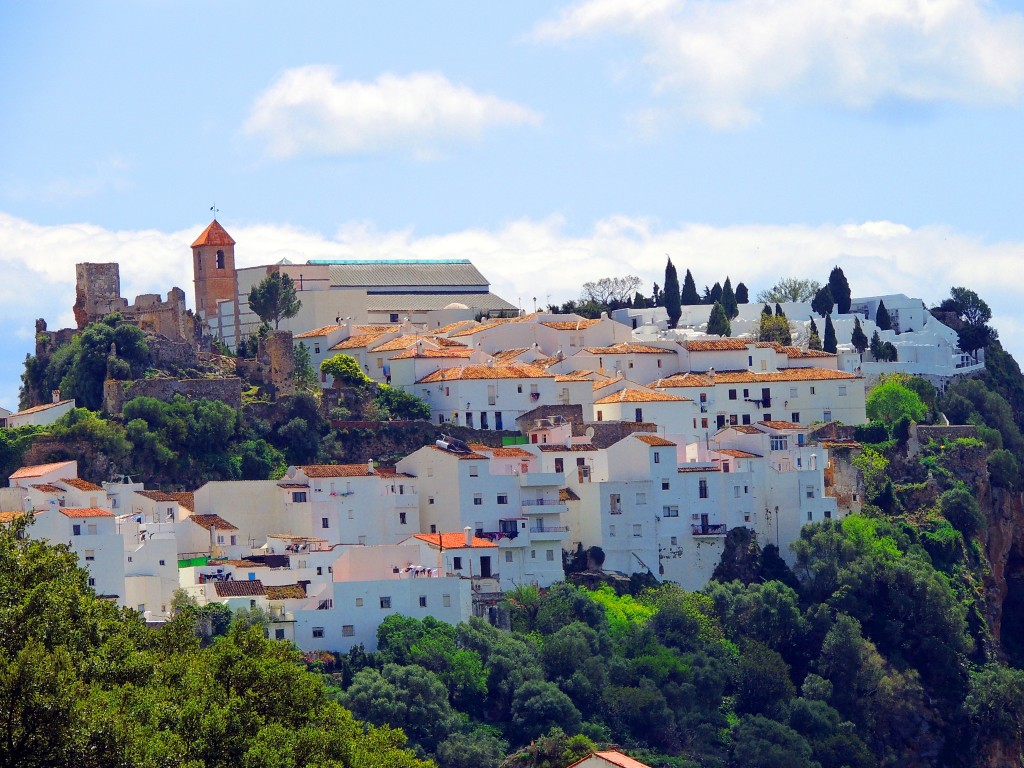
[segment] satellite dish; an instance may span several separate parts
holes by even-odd
[[[592,439],[595,434],[595,430],[593,426],[588,426],[585,431],[586,438]]]

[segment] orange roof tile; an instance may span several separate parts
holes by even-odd
[[[271,600],[296,599],[301,599],[306,597],[306,592],[304,587],[300,584],[290,584],[292,585],[270,586],[266,586],[266,597]]]
[[[430,337],[418,334],[407,334],[389,340],[374,348],[373,352],[381,352],[405,350],[415,345],[422,340],[431,341]]]
[[[600,323],[601,319],[583,319],[576,321],[543,321],[540,324],[556,330],[580,330],[588,328]]]
[[[687,387],[707,387],[719,384],[733,384],[744,383],[837,380],[848,380],[861,378],[854,374],[833,369],[815,368],[790,368],[784,370],[768,372],[754,372],[745,370],[716,372],[713,378],[707,375],[690,373],[677,375],[655,381],[647,386],[658,388]]]
[[[103,487],[96,484],[80,478],[70,478],[57,481],[82,491],[105,491]]]
[[[492,357],[503,362],[509,361],[521,355],[526,352],[528,348],[513,348],[511,349],[497,351],[491,354]]]
[[[56,402],[47,403],[33,407],[11,414],[6,418],[11,418],[40,412],[68,404],[73,404],[74,400],[69,399]]]
[[[323,337],[335,332],[343,330],[345,326],[337,325],[329,325],[319,328],[294,335],[292,339],[298,339]]]
[[[784,352],[788,358],[836,358],[835,354],[826,352],[819,350],[814,350],[810,349],[804,350],[800,348],[791,346],[781,347],[780,351]]]
[[[474,335],[479,332],[491,329],[508,323],[512,321],[511,319],[496,319],[462,330],[449,334],[449,338],[455,338]]]
[[[656,354],[675,355],[674,351],[669,349],[665,349],[648,345],[632,343],[619,343],[609,347],[598,347],[584,348],[586,352],[598,355],[637,354]]]
[[[73,464],[75,462],[69,461],[23,467],[14,472],[9,479],[19,479],[24,478],[37,477]]]
[[[473,452],[467,453],[456,453],[440,447],[436,445],[428,446],[435,450],[458,460],[481,460],[485,461],[490,460],[488,456]]]
[[[24,516],[24,512],[14,511],[10,511],[8,512],[0,512],[0,523],[8,523],[12,522],[17,519]]]
[[[692,352],[723,351],[741,351],[746,350],[748,345],[756,345],[755,341],[751,339],[727,338],[713,340],[698,340],[682,341],[682,346]]]
[[[725,429],[732,429],[741,433],[746,434],[765,434],[760,430],[755,427],[747,425],[734,425]]]
[[[137,494],[154,501],[163,502],[176,502],[181,506],[191,511],[194,509],[194,494],[190,492],[177,492],[167,493],[155,490],[153,491],[136,491]]]
[[[606,387],[624,381],[620,371],[618,376],[595,381],[594,382],[592,387],[595,392]]]
[[[714,449],[714,452],[736,458],[761,458],[760,455],[736,449]]]
[[[467,547],[464,533],[460,532],[458,533],[448,533],[414,534],[414,538],[424,541],[434,546],[440,546],[447,549],[458,549]],[[481,548],[484,547],[497,547],[497,544],[486,539],[473,536],[471,539],[471,547]]]
[[[471,357],[472,351],[467,348],[461,347],[450,347],[438,349],[432,348],[419,349],[415,346],[393,356],[391,360],[412,359],[418,358],[423,359],[467,359]]]
[[[555,375],[555,382],[582,382],[589,383],[591,380],[588,373],[584,373],[574,372],[575,373],[563,374],[559,374]]]
[[[381,334],[398,331],[402,326],[396,325],[358,325],[353,327],[354,331],[361,334]]]
[[[600,751],[593,754],[606,761],[617,768],[649,768],[651,767],[618,751]]]
[[[807,427],[787,421],[779,420],[775,420],[771,421],[760,421],[759,423],[771,429],[780,430],[794,430],[807,429]]]
[[[113,513],[107,510],[96,508],[61,508],[59,511],[66,516],[72,518],[108,517],[114,517]]]
[[[536,455],[524,449],[512,446],[510,447],[493,447],[481,444],[469,443],[470,448],[475,451],[488,452],[493,456],[499,458],[518,458],[535,459]]]
[[[364,334],[356,334],[345,339],[331,347],[332,351],[336,350],[355,349],[365,347],[372,343],[385,333],[366,333]]]
[[[31,487],[44,493],[63,493],[64,489],[58,487],[50,484],[39,484],[33,485]]]
[[[673,442],[655,435],[647,434],[633,433],[633,436],[637,439],[651,446],[662,447],[676,446],[677,444]]]
[[[522,378],[554,378],[553,375],[534,365],[515,364],[511,365],[472,365],[438,370],[420,379],[415,383],[432,383],[457,380],[517,379]]]
[[[476,325],[475,321],[469,320],[464,320],[460,321],[457,321],[436,329],[432,332],[440,334],[449,333],[465,325]]]
[[[266,593],[265,588],[261,580],[229,580],[231,581],[215,582],[215,590],[218,597],[250,597],[265,596]]]
[[[376,473],[370,473],[367,462],[359,464],[306,465],[298,467],[310,478],[350,477],[362,476],[375,476]]]
[[[430,336],[430,340],[442,347],[455,348],[468,349],[467,345],[461,342],[456,341],[443,336]]]
[[[692,402],[690,399],[658,392],[630,388],[626,388],[617,392],[594,401],[594,405],[605,404],[636,402]]]
[[[201,515],[191,515],[188,519],[200,526],[207,529],[215,528],[219,530],[238,530],[238,528],[218,515],[214,514],[203,514]]]
[[[215,218],[198,237],[191,247],[210,246],[232,246],[236,243],[233,239]]]

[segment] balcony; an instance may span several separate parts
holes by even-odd
[[[560,514],[568,511],[567,507],[564,502],[557,499],[540,499],[538,500],[522,500],[523,513],[528,516],[532,515],[551,514]]]
[[[559,486],[563,484],[564,480],[564,474],[555,472],[528,472],[519,475],[521,487],[532,487]]]
[[[563,534],[568,532],[568,526],[554,526],[548,525],[546,526],[531,526],[528,531],[532,534]]]
[[[693,536],[724,536],[727,532],[727,524],[693,524],[691,528]]]

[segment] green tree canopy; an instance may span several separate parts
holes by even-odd
[[[851,335],[851,343],[858,352],[862,354],[868,347],[868,339],[862,328],[859,316],[855,316],[855,321],[854,328]]]
[[[880,300],[876,313],[875,323],[879,331],[885,331],[892,330],[892,322],[888,311],[884,304],[884,301]]]
[[[835,304],[834,299],[828,285],[825,285],[816,292],[813,298],[811,305],[813,311],[823,317],[829,315],[832,311]]]
[[[731,326],[725,310],[721,303],[715,302],[710,313],[707,328],[707,333],[724,337],[731,336]]]
[[[675,328],[681,316],[681,309],[680,288],[676,268],[669,257],[665,269],[665,274],[663,294],[664,304],[668,315],[669,327]]]
[[[927,414],[927,409],[918,394],[905,386],[896,378],[885,378],[869,392],[866,404],[867,414],[871,420],[883,421],[890,425],[904,414],[916,422],[921,422]]]
[[[829,275],[828,284],[831,294],[836,305],[836,312],[839,314],[848,314],[850,310],[852,302],[851,297],[851,289],[848,281],[842,269],[837,265],[832,270]]]
[[[301,307],[293,281],[289,275],[278,272],[273,272],[250,290],[248,301],[250,308],[262,321],[273,324],[275,329],[279,328],[280,320],[295,317]]]
[[[730,279],[728,275],[723,286],[721,302],[726,313],[727,318],[731,320],[737,317],[739,313],[737,298],[732,287]]]
[[[795,278],[783,278],[769,289],[760,291],[756,296],[756,301],[769,303],[806,302],[811,300],[817,291],[821,288],[821,284],[814,280]]]
[[[695,282],[689,269],[687,269],[685,274],[681,297],[681,305],[692,305],[701,304],[700,297],[696,288]]]
[[[351,356],[339,353],[323,361],[320,366],[321,372],[331,376],[336,381],[345,386],[363,388],[369,386],[374,382],[362,370],[357,360]]]
[[[749,303],[749,291],[746,285],[742,281],[736,285],[735,293],[736,299],[738,304],[745,304]]]
[[[822,347],[824,351],[835,354],[837,351],[837,340],[835,331],[830,314],[825,315],[825,327]]]

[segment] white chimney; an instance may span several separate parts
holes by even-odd
[[[374,463],[372,459],[368,460],[368,474],[374,474]]]
[[[52,402],[55,403],[61,402],[60,401],[61,394],[59,389],[54,389],[51,393]]]
[[[464,528],[465,536],[465,547],[472,547],[473,530],[469,525]]]

